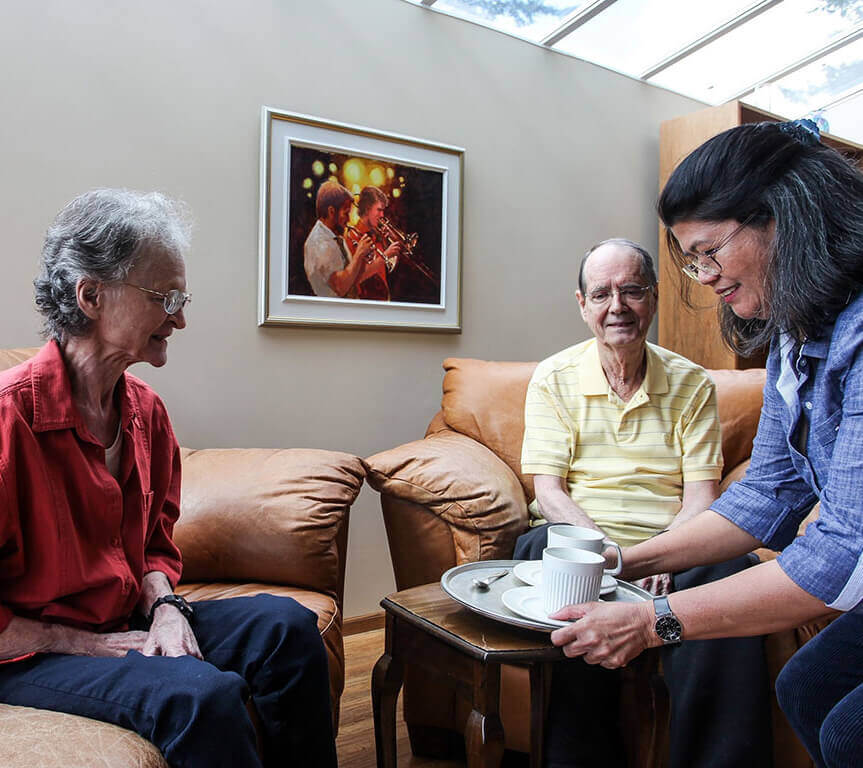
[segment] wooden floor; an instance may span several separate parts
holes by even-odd
[[[340,725],[337,746],[340,768],[376,768],[376,759],[370,685],[372,668],[384,649],[384,629],[379,629],[345,637],[346,685],[341,701]],[[465,762],[433,760],[415,757],[411,754],[407,732],[402,717],[400,698],[397,715],[397,748],[399,768],[464,768]]]

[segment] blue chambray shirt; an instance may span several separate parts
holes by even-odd
[[[785,573],[800,587],[824,601],[828,607],[843,611],[863,610],[863,292],[848,305],[822,337],[792,349],[775,338],[768,357],[764,402],[749,468],[742,480],[732,485],[710,508],[780,553],[778,561]],[[797,528],[814,503],[821,500],[820,518],[795,539]],[[806,435],[803,419],[809,420],[804,453],[797,449],[801,427]],[[779,389],[780,378],[788,403]],[[782,346],[787,354],[783,367]]]

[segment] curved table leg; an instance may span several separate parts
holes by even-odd
[[[474,668],[473,695],[473,708],[468,718],[465,728],[465,740],[468,768],[499,768],[504,752],[504,732],[499,713],[500,683],[500,665],[495,663],[481,664],[477,663]]]
[[[394,634],[393,617],[387,614],[387,649],[375,664],[372,675],[372,698],[377,764],[378,768],[396,768],[397,756],[396,727],[396,704],[403,680],[403,666],[401,660],[394,657],[392,653],[392,638]]]

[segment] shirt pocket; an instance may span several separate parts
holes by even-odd
[[[841,407],[828,417],[817,424],[812,426],[810,430],[809,449],[809,460],[817,474],[819,468],[826,469],[831,463],[835,443],[842,419],[842,412]]]

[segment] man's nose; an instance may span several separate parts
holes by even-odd
[[[178,330],[182,329],[186,327],[186,322],[184,314],[184,308],[180,308],[177,312],[169,316],[173,324]]]
[[[618,312],[625,311],[628,307],[623,300],[620,291],[615,290],[611,292],[610,307],[609,307],[612,312]]]

